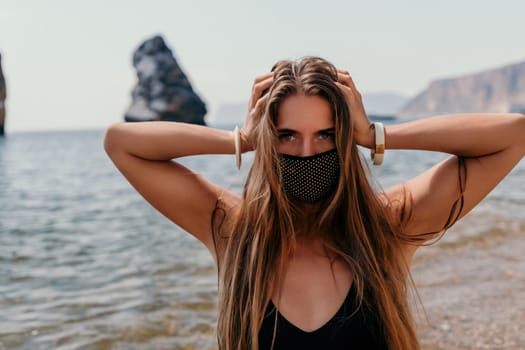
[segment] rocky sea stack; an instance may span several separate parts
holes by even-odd
[[[133,122],[138,121],[174,121],[205,125],[204,117],[207,111],[205,104],[195,92],[186,76],[177,63],[172,53],[161,36],[156,36],[143,42],[133,54],[133,65],[137,71],[138,82],[132,91],[132,102],[125,114],[125,120]]]
[[[407,103],[398,113],[399,117],[425,117],[439,114],[485,112],[499,113],[512,112],[525,113],[525,62],[523,62],[455,78],[438,80],[431,82],[427,89],[423,91]]]
[[[5,80],[2,69],[2,58],[0,53],[0,136],[5,134],[4,133],[5,117],[6,114],[5,109],[6,91],[6,87]]]

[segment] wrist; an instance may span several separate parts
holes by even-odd
[[[358,145],[365,147],[369,149],[373,149],[375,146],[375,130],[374,125],[373,123],[369,123],[368,127],[360,133],[356,132],[355,138]]]
[[[242,153],[249,152],[254,150],[253,139],[249,138],[244,129],[245,128],[241,128],[239,129],[240,141],[240,145],[241,151]]]

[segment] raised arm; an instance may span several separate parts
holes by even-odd
[[[463,207],[457,206],[451,218],[461,218],[476,206],[513,168],[525,155],[525,116],[521,114],[458,114],[417,120],[416,121],[386,126],[386,149],[406,149],[436,151],[448,153],[454,156],[438,164],[415,178],[386,190],[387,197],[398,203],[403,203],[406,193],[412,198],[407,203],[406,211],[411,213],[410,218],[405,224],[404,233],[414,235],[442,231],[449,218],[455,202],[459,199],[461,192],[458,164],[458,156],[464,160],[466,172],[466,182],[463,195]],[[348,97],[350,110],[355,129],[356,140],[360,145],[371,148],[374,143],[374,132],[371,128],[363,106],[361,96],[347,71],[339,71],[340,88]]]
[[[455,213],[461,218],[471,210],[500,182],[525,155],[525,116],[520,114],[460,114],[456,115],[441,116],[395,125],[391,125],[386,128],[386,149],[414,149],[444,152],[455,155],[407,182],[406,187],[412,198],[412,216],[405,228],[405,233],[414,234],[441,231],[446,222],[453,204],[460,195],[460,183],[457,157],[464,157],[466,172],[466,182],[464,190],[464,202],[462,210]],[[401,193],[400,185],[389,190],[390,194]]]
[[[525,139],[523,136],[525,115],[515,113],[511,114],[457,114],[440,116],[387,126],[388,149],[414,149],[435,151],[447,153],[465,157],[481,157],[500,152],[513,147],[522,147]]]
[[[212,234],[211,219],[219,197],[225,202],[223,208],[227,210],[235,207],[239,200],[237,196],[208,181],[196,173],[173,160],[178,157],[206,154],[233,154],[235,150],[233,132],[183,123],[169,122],[142,122],[140,123],[119,123],[111,126],[106,130],[104,145],[106,152],[120,171],[137,191],[152,205],[169,219],[193,235],[208,247],[212,255],[216,256]],[[260,95],[272,84],[271,74],[266,74],[255,79],[248,108],[247,119],[243,135],[243,145],[246,150],[252,149],[251,132],[267,98]],[[232,212],[226,214],[232,216]]]
[[[105,150],[116,166],[131,184],[148,202],[169,219],[193,235],[207,246],[214,255],[213,241],[211,234],[211,216],[218,198],[224,190],[173,160],[178,157],[201,154],[233,153],[234,149],[232,132],[189,124],[172,122],[142,122],[140,123],[120,123],[112,125],[106,130],[104,141]]]

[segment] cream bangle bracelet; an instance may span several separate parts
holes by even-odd
[[[374,123],[375,137],[375,144],[371,151],[371,156],[374,165],[381,165],[384,159],[385,145],[385,131],[383,123],[376,122]]]
[[[234,140],[235,156],[237,169],[240,170],[242,160],[241,157],[241,144],[239,129],[236,125],[233,132]]]

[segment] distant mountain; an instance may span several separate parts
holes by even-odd
[[[365,109],[369,115],[396,115],[403,106],[410,98],[396,93],[388,92],[379,92],[375,93],[362,93],[363,102]]]
[[[367,93],[363,94],[363,101],[366,110],[369,115],[378,116],[389,116],[396,115],[399,110],[409,98],[395,93],[386,92],[384,93]],[[223,104],[218,107],[217,111],[213,114],[213,118],[209,122],[214,125],[242,125],[247,111],[247,102],[245,103],[235,103]]]
[[[427,88],[412,99],[399,111],[398,116],[412,118],[425,117],[440,114],[477,112],[493,112],[497,113],[506,112],[525,112],[525,62],[522,62],[454,78],[442,79],[431,82]]]

